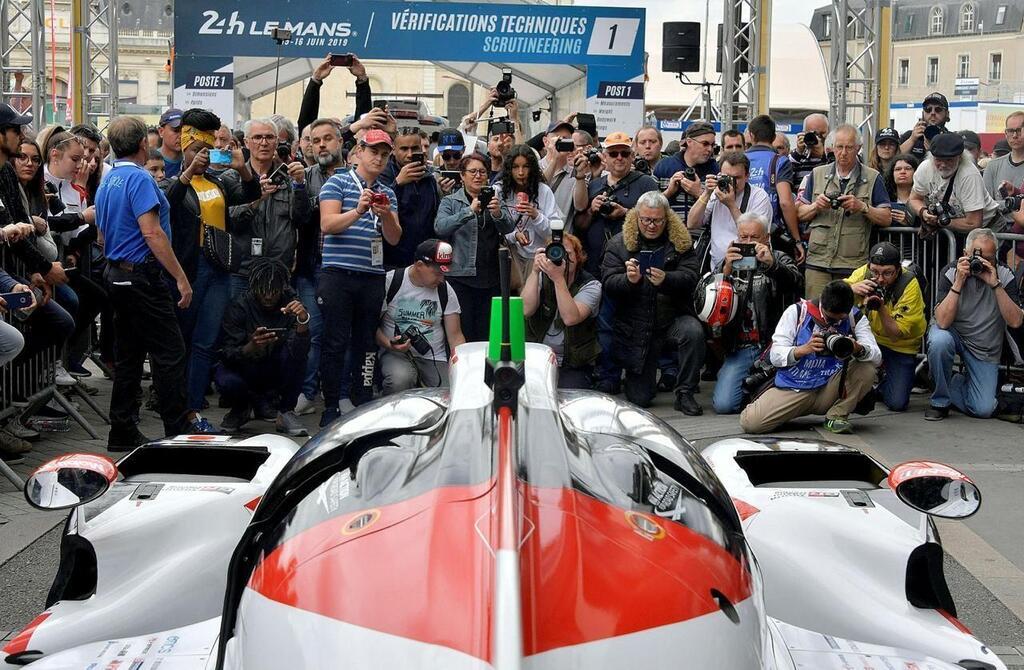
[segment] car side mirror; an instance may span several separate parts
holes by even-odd
[[[917,511],[937,517],[955,519],[965,519],[976,513],[981,505],[981,493],[977,485],[966,475],[953,467],[939,463],[926,461],[913,461],[901,464],[892,469],[888,478],[888,483],[901,501]]]
[[[24,489],[24,495],[29,504],[36,508],[46,510],[58,510],[67,509],[93,501],[105,493],[118,476],[118,470],[113,460],[103,455],[75,453],[61,456],[46,463],[33,472],[26,482]]]

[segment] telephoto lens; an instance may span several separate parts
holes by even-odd
[[[545,254],[548,260],[558,266],[562,265],[566,257],[566,251],[563,242],[564,221],[556,218],[551,220],[551,240],[545,248]]]
[[[838,333],[830,333],[825,335],[825,342],[826,350],[834,356],[842,360],[848,359],[853,355],[855,342],[852,338]]]

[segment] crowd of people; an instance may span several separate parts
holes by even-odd
[[[460,123],[431,134],[397,119],[372,98],[365,67],[356,57],[348,69],[355,86],[356,113],[345,120],[320,115],[321,84],[335,69],[327,58],[312,72],[296,123],[281,116],[248,119],[237,131],[207,109],[166,110],[156,129],[129,115],[113,118],[104,136],[88,125],[26,132],[31,119],[0,105],[0,258],[0,294],[27,294],[26,306],[1,304],[23,327],[0,321],[0,365],[17,363],[50,346],[60,350],[57,384],[82,384],[88,353],[105,362],[113,378],[108,449],[122,452],[148,440],[138,429],[146,357],[165,434],[234,432],[251,420],[273,421],[287,435],[307,434],[298,416],[316,411],[322,396],[321,427],[379,394],[448,383],[448,359],[459,343],[487,339],[491,299],[500,293],[498,250],[511,251],[513,292],[522,296],[528,339],[551,346],[558,362],[560,387],[594,389],[649,407],[658,393],[672,393],[677,411],[701,416],[700,386],[708,384],[715,413],[738,413],[745,432],[767,432],[800,415],[823,414],[827,431],[851,432],[850,416],[882,402],[893,411],[906,411],[912,390],[930,368],[931,402],[924,418],[942,420],[952,408],[982,418],[995,412],[1000,362],[1018,356],[1013,333],[1023,321],[1011,247],[994,233],[1024,230],[1024,111],[1007,116],[1004,154],[983,158],[977,134],[947,129],[949,104],[939,92],[927,96],[922,121],[904,133],[883,127],[866,156],[859,128],[812,113],[793,144],[766,114],[752,119],[743,132],[692,122],[677,145],[666,147],[656,126],[617,130],[600,139],[571,115],[528,137],[515,100],[500,100],[496,91]],[[882,234],[891,226],[912,227],[925,240],[944,228],[955,235],[958,260],[941,269],[913,262]],[[29,448],[34,417],[53,408],[29,404],[0,431],[0,454],[12,461]],[[230,410],[217,427],[202,414],[213,400]]]

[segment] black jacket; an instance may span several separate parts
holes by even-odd
[[[7,161],[0,169],[0,227],[13,223],[30,223],[31,219],[21,198],[19,182],[11,161]],[[52,265],[34,245],[30,240],[24,239],[10,245],[10,251],[13,258],[20,262],[20,266],[12,265],[4,268],[13,274],[17,273],[25,279],[36,272],[44,275],[50,271]]]
[[[614,339],[613,357],[629,372],[639,374],[648,355],[656,355],[672,321],[680,315],[694,315],[692,295],[698,281],[698,262],[689,233],[678,215],[671,211],[667,212],[666,230],[658,240],[648,241],[639,234],[637,209],[633,209],[627,215],[622,231],[609,240],[602,261],[602,282],[605,295],[614,301],[613,331]],[[638,258],[640,249],[655,250],[665,248],[665,281],[657,288],[645,277],[636,284],[629,283],[625,270],[625,261],[631,258]]]
[[[762,349],[771,344],[771,338],[784,310],[803,295],[803,276],[792,258],[780,251],[773,251],[774,263],[770,268],[759,268],[756,273],[744,273],[734,274],[733,283],[737,305],[737,316],[723,328],[721,342],[726,352],[732,352],[737,348],[744,319],[743,315],[748,306],[755,314],[759,332],[759,342]]]
[[[199,202],[195,190],[176,177],[162,183],[170,208],[170,218],[172,233],[172,248],[187,277],[193,282],[196,275],[199,255],[201,251],[199,244],[201,225]],[[207,174],[203,175],[219,187],[225,198],[225,230],[232,232],[230,218],[227,214],[229,206],[248,203],[260,197],[261,191],[258,180],[254,178],[244,183],[233,169],[219,175]]]
[[[310,78],[306,88],[301,102],[297,125],[299,132],[319,117],[320,107],[320,94],[323,83]],[[361,84],[357,82],[355,95],[356,103],[353,119],[357,120],[364,114],[371,110],[372,96],[369,80]],[[342,142],[352,140],[353,136],[346,131]]]
[[[295,329],[296,321],[294,316],[283,314],[280,309],[297,298],[292,289],[286,289],[277,305],[269,309],[260,304],[248,290],[244,293],[227,308],[222,323],[220,356],[227,365],[249,363],[271,357],[282,345],[291,348],[290,353],[296,358],[304,358],[310,343],[309,331],[298,333]],[[251,357],[244,354],[243,349],[256,329],[261,326],[267,328],[288,328],[286,335],[264,350],[261,354]]]

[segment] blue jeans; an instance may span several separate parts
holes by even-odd
[[[716,414],[734,414],[740,411],[743,398],[742,382],[749,372],[752,365],[762,351],[758,346],[746,346],[738,349],[726,356],[722,366],[719,371],[713,394],[713,406]]]
[[[942,329],[933,324],[928,332],[928,359],[935,386],[930,402],[933,407],[946,408],[951,404],[963,413],[980,418],[989,418],[995,409],[998,380],[998,363],[980,360],[968,351],[956,331]],[[953,359],[955,354],[959,354],[964,365],[966,374],[953,372]]]
[[[310,317],[309,329],[311,337],[302,389],[302,393],[309,399],[314,399],[319,389],[319,372],[321,339],[323,327],[323,321],[321,312],[316,300],[316,280],[297,274],[293,279],[294,287],[300,301],[307,311]]]
[[[234,301],[248,290],[249,278],[250,277],[237,274],[230,274],[230,297],[231,301]]]
[[[886,407],[893,411],[903,411],[907,409],[914,380],[917,362],[916,355],[898,352],[880,345],[885,373],[882,381],[879,385],[878,390]]]
[[[189,410],[198,411],[202,408],[205,394],[211,380],[213,367],[217,360],[217,349],[223,316],[230,302],[229,297],[230,274],[213,267],[200,252],[196,275],[192,282],[193,294],[192,302],[187,309],[178,312],[178,318],[183,338],[189,349],[187,365],[187,406]]]

